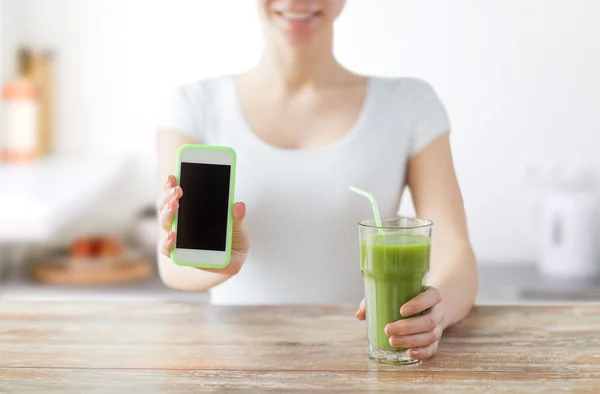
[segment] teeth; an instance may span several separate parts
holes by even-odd
[[[295,20],[308,20],[313,15],[310,13],[295,13],[293,12],[286,11],[282,12],[282,14],[286,19]]]

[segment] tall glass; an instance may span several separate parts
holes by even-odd
[[[425,290],[426,277],[429,271],[432,222],[423,219],[398,217],[383,220],[380,228],[371,220],[359,222],[361,271],[364,278],[369,357],[381,363],[398,364],[410,364],[418,361],[409,357],[408,349],[392,347],[384,331],[387,324],[406,318],[400,315],[400,308],[407,302]]]

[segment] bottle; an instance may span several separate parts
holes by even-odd
[[[53,83],[53,55],[49,52],[40,52],[35,54],[32,60],[31,70],[29,78],[34,84],[36,88],[38,101],[38,152],[40,156],[45,156],[51,154],[53,148],[54,126]]]
[[[32,53],[27,50],[22,50],[20,54],[20,65],[19,76],[3,86],[1,94],[2,123],[0,127],[2,131],[0,142],[0,161],[7,163],[26,163],[34,161],[38,156],[38,100],[37,90],[33,81],[29,77],[32,71]]]

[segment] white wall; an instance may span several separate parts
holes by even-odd
[[[6,55],[6,52],[3,51],[4,43],[4,35],[5,25],[4,16],[5,12],[4,10],[5,6],[4,4],[4,0],[0,0],[0,83],[3,79],[4,69],[4,63]]]
[[[22,34],[22,29],[23,25],[22,20],[24,15],[21,2],[10,0],[0,0],[0,80],[5,81],[14,75],[16,63],[15,60],[15,54],[16,46]]]
[[[18,4],[26,26],[19,35],[19,41],[32,46],[55,48],[57,68],[58,131],[57,152],[74,156],[89,153],[131,154],[140,159],[146,169],[141,183],[146,197],[154,194],[153,164],[155,145],[154,123],[160,100],[171,87],[209,75],[238,71],[250,66],[260,53],[260,33],[257,20],[252,15],[254,8],[250,2],[232,0],[213,2],[189,0],[85,0],[4,0],[9,3]],[[241,26],[252,33],[240,35],[231,27]]]
[[[600,169],[600,118],[598,114],[600,99],[600,1],[593,0],[448,0],[351,0],[340,22],[337,50],[340,59],[351,68],[368,74],[421,76],[433,84],[447,106],[454,125],[453,144],[457,169],[465,198],[474,245],[482,262],[525,262],[534,259],[534,247],[523,235],[523,214],[527,208],[523,175],[527,164],[543,165],[582,163]],[[198,1],[190,0],[4,0],[8,4],[19,3],[26,24],[21,36],[25,42],[58,48],[59,151],[64,154],[87,152],[132,152],[146,167],[145,194],[152,195],[154,141],[153,124],[159,95],[169,86],[203,77],[242,70],[255,63],[261,48],[260,31],[251,0]]]

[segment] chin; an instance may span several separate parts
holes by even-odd
[[[286,43],[294,47],[301,48],[310,46],[314,41],[314,36],[307,34],[287,34],[283,33],[282,36]]]
[[[290,46],[299,47],[307,47],[312,45],[321,40],[326,30],[326,26],[319,24],[315,24],[312,28],[303,30],[287,29],[283,29],[279,26],[275,27],[273,33]]]

